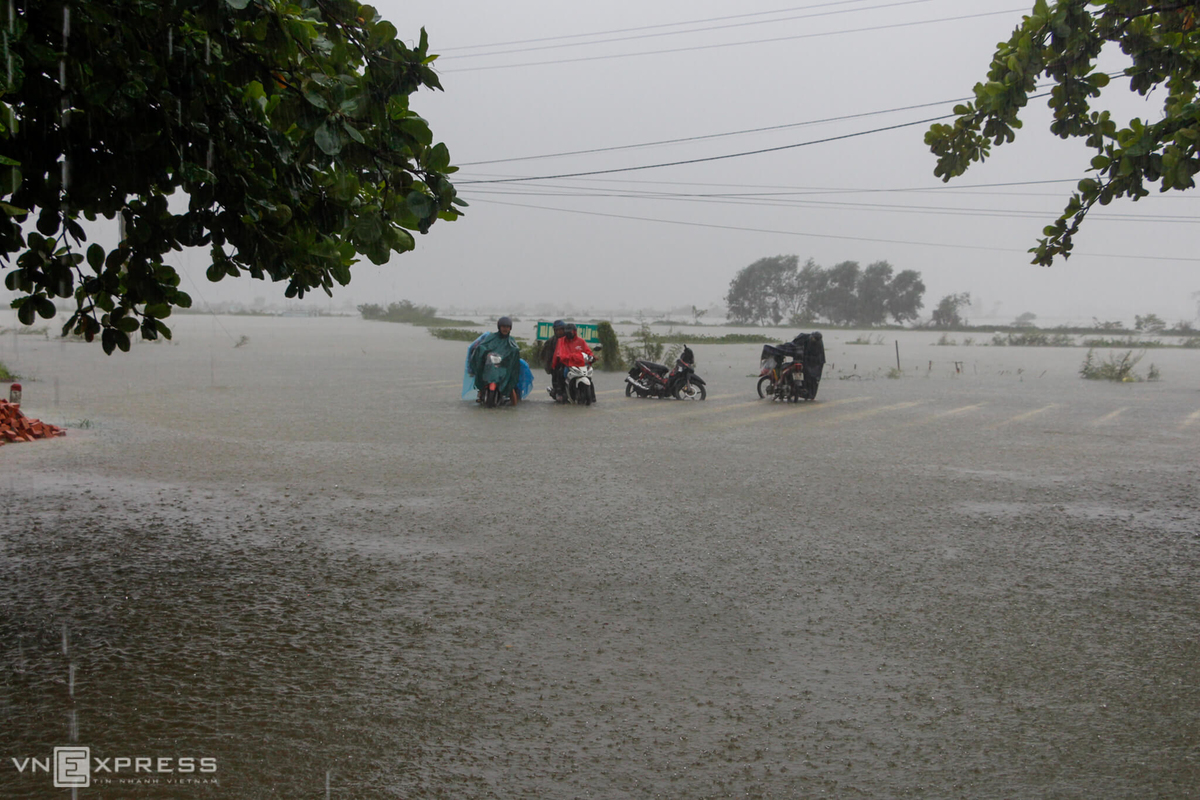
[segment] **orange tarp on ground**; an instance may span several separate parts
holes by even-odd
[[[31,442],[37,439],[66,435],[66,431],[56,426],[33,419],[25,417],[18,406],[5,400],[0,400],[0,445],[9,442]]]

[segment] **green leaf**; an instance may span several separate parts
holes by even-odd
[[[353,228],[355,234],[359,240],[365,243],[370,243],[378,241],[382,235],[383,231],[383,223],[378,213],[369,213],[358,216],[354,223]]]
[[[45,297],[36,297],[33,302],[37,315],[45,319],[53,318],[56,314],[57,310],[52,300]]]
[[[89,246],[86,254],[88,263],[98,275],[102,272],[106,253],[103,247],[98,244],[93,244]]]
[[[416,217],[423,219],[433,214],[437,210],[436,202],[428,196],[420,192],[412,191],[406,197],[406,203]]]
[[[449,151],[444,143],[439,143],[431,148],[426,159],[426,165],[429,169],[440,172],[445,171],[450,165],[450,156]]]
[[[399,120],[398,125],[400,130],[418,142],[427,146],[432,143],[432,133],[427,123],[423,118],[413,115],[409,115]]]
[[[335,124],[331,124],[332,118],[322,123],[315,132],[314,137],[315,142],[320,149],[328,155],[335,156],[342,150],[342,140]]]
[[[372,26],[370,30],[370,37],[368,41],[368,48],[374,50],[379,49],[396,38],[397,34],[396,28],[389,21],[383,20]]]

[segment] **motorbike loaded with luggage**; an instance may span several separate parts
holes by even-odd
[[[790,342],[773,345],[764,345],[761,355],[760,371],[757,386],[759,397],[784,402],[812,401],[816,398],[825,361],[823,337],[820,332],[800,333]]]

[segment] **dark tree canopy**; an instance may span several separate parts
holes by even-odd
[[[884,324],[890,315],[898,323],[915,320],[921,307],[925,287],[918,272],[906,270],[894,275],[892,266],[886,261],[876,262],[863,269],[854,261],[843,262],[825,270],[810,258],[801,269],[797,256],[776,256],[762,259],[739,271],[731,282],[726,298],[729,316],[736,321],[756,324],[788,322],[795,324],[805,324],[822,319],[835,324],[874,325]]]
[[[761,259],[739,271],[731,282],[725,299],[730,314],[735,320],[757,324],[767,323],[778,324],[789,317],[794,305],[794,277],[797,271],[798,257],[794,255],[786,256],[781,255]]]
[[[958,293],[944,296],[932,313],[930,325],[936,328],[952,328],[964,326],[966,322],[961,313],[961,309],[970,305],[970,293]]]
[[[184,247],[205,246],[211,253],[210,281],[243,275],[286,282],[286,297],[346,284],[360,255],[379,265],[415,246],[411,231],[425,233],[435,221],[459,217],[448,150],[409,105],[409,97],[420,88],[440,89],[423,29],[415,48],[399,41],[395,27],[369,6],[346,0],[25,0],[11,17],[5,42],[10,69],[0,94],[0,256],[22,323],[55,315],[54,298],[73,298],[76,308],[63,330],[101,339],[106,352],[128,349],[132,332],[149,339],[171,335],[163,321],[174,308],[191,306],[177,273],[163,258]],[[123,239],[113,251],[86,242],[79,219],[122,218]],[[24,232],[25,219],[36,220],[36,232]]]
[[[1160,191],[1194,189],[1194,175],[1200,171],[1200,104],[1196,101],[1200,74],[1200,3],[1195,0],[1038,0],[1008,41],[999,44],[985,82],[974,86],[975,101],[954,108],[958,118],[953,125],[935,124],[924,139],[938,159],[935,174],[947,180],[964,173],[972,163],[985,160],[993,147],[1013,140],[1021,122],[1018,116],[1043,75],[1054,83],[1048,104],[1055,114],[1050,130],[1061,138],[1080,137],[1095,151],[1090,177],[1082,179],[1060,218],[1047,228],[1035,249],[1033,263],[1049,266],[1056,255],[1068,258],[1081,223],[1090,209],[1124,196],[1136,200],[1149,194],[1148,184],[1158,183]],[[1091,107],[1109,82],[1109,76],[1098,68],[1098,55],[1110,46],[1118,46],[1132,62],[1124,71],[1134,92],[1161,97],[1161,113],[1151,120],[1133,119],[1122,127],[1106,111]]]

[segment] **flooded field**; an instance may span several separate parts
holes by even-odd
[[[595,408],[553,407],[540,372],[530,403],[489,411],[458,399],[465,344],[435,340],[424,329],[347,318],[178,317],[175,343],[137,345],[126,356],[46,337],[0,335],[0,359],[23,376],[25,413],[70,428],[67,438],[0,448],[0,798],[71,797],[52,783],[54,747],[90,747],[91,783],[76,795],[99,798],[423,798],[1200,797],[1200,351],[1148,350],[1137,372],[1156,366],[1161,381],[1119,384],[1079,379],[1085,349],[940,345],[933,333],[827,334],[828,370],[816,403],[781,407],[755,395],[759,345],[700,345],[693,348],[710,393],[704,403],[626,399],[619,374],[599,374]]]

